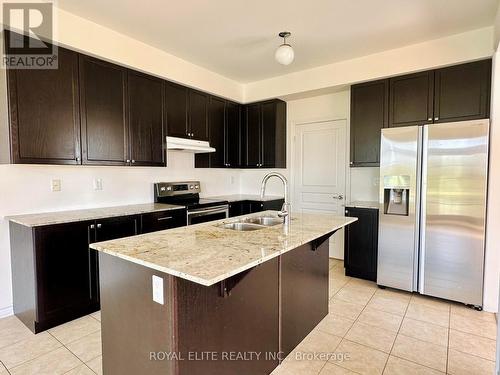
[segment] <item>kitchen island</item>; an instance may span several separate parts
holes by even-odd
[[[357,219],[323,214],[294,213],[287,229],[281,224],[248,231],[229,230],[222,224],[265,216],[277,216],[274,210],[251,215],[92,244],[92,248],[99,251],[103,360],[103,374],[269,374],[279,363],[328,313],[328,238],[338,230]]]

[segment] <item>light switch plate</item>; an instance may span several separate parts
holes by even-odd
[[[153,300],[153,301],[158,303],[162,305],[164,305],[163,281],[163,278],[154,275],[153,274],[152,279]]]
[[[52,192],[56,192],[61,191],[61,180],[59,179],[52,179],[51,182],[51,188]]]

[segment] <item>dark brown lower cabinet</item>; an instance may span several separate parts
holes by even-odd
[[[317,247],[311,243],[306,244],[286,253],[281,257],[280,268],[281,301],[281,349],[284,357],[288,355],[328,313],[328,306],[329,248],[328,235],[321,244]]]
[[[185,209],[180,209],[178,210],[164,211],[151,213],[142,215],[141,233],[147,233],[156,231],[169,229],[178,227],[185,226],[187,222],[186,211]]]
[[[279,198],[278,200],[264,201],[247,201],[249,200],[230,202],[229,205],[229,217],[233,217],[252,213],[259,212],[267,210],[280,210],[283,204],[284,200]]]
[[[158,212],[147,214],[107,218],[96,220],[33,227],[29,227],[10,222],[11,257],[12,269],[14,313],[26,326],[36,333],[99,310],[100,306],[99,279],[99,265],[97,252],[89,248],[90,243],[135,235],[141,233],[141,227],[147,232],[186,225],[186,210],[179,210]]]
[[[10,223],[10,229],[14,308],[15,315],[35,333],[40,332],[49,328],[95,311],[99,310],[99,300],[96,286],[97,280],[97,271],[96,252],[88,248],[89,242],[93,240],[92,226],[94,222],[86,221],[82,222],[37,227],[31,228],[14,223]]]
[[[377,273],[378,235],[378,209],[362,208],[346,207],[345,216],[352,217],[358,217],[357,221],[345,227],[344,254],[344,264],[347,276],[351,276],[368,280],[376,281]]]

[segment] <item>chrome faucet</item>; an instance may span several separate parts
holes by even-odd
[[[264,198],[267,181],[272,177],[276,177],[282,181],[284,188],[284,202],[281,209],[278,213],[279,217],[284,219],[285,226],[288,226],[290,221],[290,216],[291,206],[289,200],[289,191],[288,182],[285,176],[279,173],[275,172],[269,173],[263,178],[261,188],[261,198]]]

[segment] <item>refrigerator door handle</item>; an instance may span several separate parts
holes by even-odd
[[[421,144],[422,148],[421,157],[421,169],[420,167],[421,179],[420,196],[419,200],[420,204],[420,215],[419,232],[418,241],[419,239],[418,252],[418,292],[424,295],[425,267],[425,249],[426,245],[425,243],[426,225],[427,181],[428,144],[428,125],[424,125],[422,131],[422,140]]]
[[[415,230],[414,243],[413,266],[413,291],[419,291],[419,279],[420,245],[421,202],[422,192],[422,188],[421,184],[422,178],[422,157],[423,137],[423,133],[425,126],[420,126],[418,131],[417,152],[417,156],[415,192]]]

